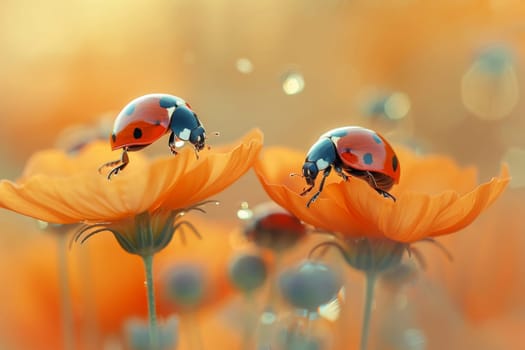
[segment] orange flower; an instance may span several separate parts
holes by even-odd
[[[4,180],[0,182],[0,205],[10,210],[48,222],[67,224],[80,222],[89,223],[86,239],[92,234],[106,230],[113,233],[123,248],[129,252],[141,255],[161,250],[169,241],[173,233],[170,228],[185,211],[195,209],[203,200],[221,191],[234,182],[250,168],[262,145],[262,133],[254,129],[237,143],[226,147],[202,151],[199,160],[189,148],[185,149],[176,156],[167,156],[150,161],[139,153],[132,154],[131,162],[124,172],[110,181],[96,171],[99,166],[114,157],[106,143],[98,142],[91,143],[75,158],[62,151],[54,150],[39,152],[30,159],[21,179],[15,183]],[[187,222],[181,221],[178,226],[186,224],[192,228]],[[143,242],[144,235],[148,236]]]
[[[254,129],[242,139],[239,144],[220,151],[214,149],[202,152],[199,160],[188,147],[175,157],[169,155],[149,162],[141,153],[130,154],[131,162],[124,172],[110,181],[95,171],[101,164],[116,157],[109,150],[109,146],[102,142],[94,142],[76,157],[72,157],[60,150],[54,150],[39,152],[31,158],[24,172],[24,176],[16,184],[5,180],[0,183],[1,205],[8,209],[49,222],[60,223],[95,222],[112,222],[147,211],[153,211],[161,207],[172,209],[179,209],[193,205],[226,188],[249,169],[262,144],[262,134]]]
[[[323,191],[317,201],[307,209],[306,205],[308,198],[299,195],[304,184],[298,177],[289,177],[290,173],[300,170],[304,161],[304,153],[279,147],[265,149],[255,167],[256,173],[269,196],[279,204],[307,223],[329,232],[339,233],[346,238],[355,238],[388,239],[395,242],[409,243],[457,231],[469,224],[502,193],[509,181],[507,168],[503,165],[501,175],[467,193],[461,194],[454,190],[463,192],[475,183],[475,172],[471,169],[461,170],[447,158],[430,156],[426,158],[419,157],[407,150],[399,149],[397,153],[403,168],[400,184],[390,192],[397,198],[395,202],[379,195],[364,181],[351,177],[346,183],[336,176],[330,176]],[[420,189],[438,193],[434,194],[415,191]],[[441,185],[457,187],[451,190]]]
[[[330,177],[317,201],[307,207],[308,198],[300,195],[303,184],[297,177],[291,178],[289,174],[301,168],[304,161],[304,153],[283,148],[275,147],[266,150],[255,166],[255,170],[263,186],[271,198],[300,219],[320,229],[337,234],[342,238],[342,244],[336,241],[325,241],[314,247],[311,253],[317,248],[331,246],[338,248],[349,265],[364,272],[366,276],[366,286],[360,349],[367,349],[373,297],[377,275],[400,264],[403,255],[406,250],[420,256],[420,252],[409,245],[420,240],[433,240],[433,237],[454,232],[468,225],[502,193],[509,181],[507,168],[503,166],[501,175],[465,194],[461,194],[454,190],[440,188],[440,184],[447,186],[454,184],[450,181],[459,175],[458,189],[463,193],[468,184],[468,179],[473,180],[474,172],[469,169],[462,171],[449,160],[439,157],[420,158],[406,150],[398,150],[397,155],[403,170],[400,185],[391,192],[398,201],[380,196],[367,182],[351,177],[345,182],[334,176]],[[419,179],[424,192],[416,192]],[[424,193],[427,187],[438,194]],[[412,179],[413,184],[405,179]]]

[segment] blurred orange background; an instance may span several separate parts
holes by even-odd
[[[17,179],[29,155],[43,148],[70,145],[84,138],[108,137],[113,117],[134,97],[160,91],[180,96],[192,105],[209,132],[218,131],[221,136],[209,138],[211,146],[231,141],[257,126],[264,132],[266,145],[283,145],[306,150],[323,132],[342,125],[360,125],[377,130],[394,143],[404,143],[423,153],[440,153],[452,157],[460,164],[477,166],[480,182],[497,175],[502,161],[510,165],[512,184],[497,208],[490,209],[484,222],[465,232],[470,249],[476,250],[479,243],[475,231],[492,229],[494,247],[508,240],[499,223],[514,223],[508,233],[515,245],[505,245],[475,262],[480,265],[515,253],[516,259],[497,268],[491,277],[509,269],[524,272],[525,264],[523,257],[525,224],[513,221],[525,215],[525,2],[517,0],[458,0],[429,1],[329,0],[251,1],[229,0],[76,1],[50,0],[45,2],[4,0],[0,4],[0,178]],[[54,254],[49,245],[36,245],[42,238],[32,231],[32,222],[2,210],[2,223],[0,271],[14,281],[18,264],[30,264],[26,249],[45,256]],[[223,204],[206,217],[231,227],[238,224],[235,214],[241,202],[259,203],[267,198],[252,172],[218,197]],[[510,285],[509,305],[521,305],[510,320],[494,322],[494,329],[508,323],[506,330],[525,324],[523,273],[515,283],[502,282],[502,289]],[[153,154],[168,154],[167,137],[145,151]],[[1,315],[5,308],[0,305],[0,337],[9,328],[10,314]],[[0,295],[0,303],[15,302],[8,286]],[[472,295],[483,294],[494,279],[486,279]],[[467,239],[454,237],[443,240],[452,247]],[[454,268],[467,273],[473,268],[453,262]],[[450,264],[446,259],[428,259],[434,264]],[[525,342],[508,342],[518,350]],[[468,306],[480,313],[478,304]],[[500,338],[509,340],[515,333]]]

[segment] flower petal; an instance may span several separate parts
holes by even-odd
[[[22,214],[46,221],[65,224],[86,221],[114,221],[134,213],[145,211],[152,202],[153,198],[148,202],[144,200],[142,194],[147,178],[144,173],[148,168],[147,159],[139,154],[130,154],[130,162],[125,171],[114,177],[109,182],[104,175],[98,173],[97,168],[111,158],[111,153],[98,141],[88,147],[76,157],[71,157],[64,152],[53,150],[39,152],[30,160],[22,178],[15,183],[3,179],[0,183],[0,206]]]
[[[488,182],[479,186],[474,190],[462,196],[448,208],[448,210],[438,217],[434,223],[433,230],[428,233],[432,236],[439,236],[457,231],[465,227],[475,220],[479,214],[494,202],[503,192],[510,181],[509,172],[508,167],[504,164],[501,169],[501,173],[499,177],[495,177]]]
[[[402,168],[402,172],[399,185],[394,186],[393,193],[398,194],[409,192],[418,192],[430,194],[436,194],[448,190],[454,190],[461,193],[465,193],[477,185],[477,171],[475,167],[471,167],[461,168],[452,158],[441,155],[428,155],[422,156],[418,155],[408,148],[397,146],[396,151]]]
[[[120,158],[120,151],[116,152],[112,152],[108,142],[99,141],[95,141],[82,148],[80,152],[72,154],[60,149],[50,149],[39,151],[32,155],[25,166],[21,180],[25,179],[33,175],[39,174],[43,174],[55,176],[67,176],[78,172],[82,170],[92,170],[96,171],[102,164]],[[143,160],[145,158],[139,153],[133,153],[133,161],[140,161],[136,158]]]
[[[383,212],[380,219],[380,227],[385,236],[393,240],[403,242],[414,242],[422,239],[428,236],[428,233],[432,231],[434,223],[437,217],[447,210],[452,203],[458,199],[458,193],[451,191],[447,191],[435,196],[418,193],[407,193],[400,197],[394,206],[388,211]]]
[[[327,178],[325,187],[319,198],[308,207],[306,205],[311,195],[304,196],[300,195],[304,182],[290,176],[291,171],[301,169],[304,159],[300,152],[280,147],[269,147],[262,152],[260,158],[255,164],[254,169],[260,181],[270,198],[300,219],[316,228],[328,231],[342,233],[349,236],[359,236],[378,232],[377,228],[369,214],[367,200],[372,196],[379,200],[389,200],[380,196],[364,182],[358,179],[351,179],[346,182],[334,175]],[[355,200],[361,206],[362,210],[353,210],[354,205],[347,202]]]
[[[167,194],[165,199],[162,204],[165,208],[184,208],[198,203],[223,190],[234,182],[249,170],[252,166],[262,146],[263,140],[262,132],[255,128],[245,135],[241,140],[236,142],[231,146],[220,151],[212,150],[203,154],[203,157],[190,168],[179,181],[175,181],[165,189]]]
[[[430,236],[437,236],[458,231],[468,225],[503,192],[510,180],[507,167],[503,165],[500,177],[479,186],[474,190],[462,196],[452,191],[447,191],[435,196],[413,193],[404,194],[395,205],[392,212],[385,213],[381,221],[381,228],[387,237],[394,240],[404,242],[414,242]]]

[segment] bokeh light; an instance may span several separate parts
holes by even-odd
[[[109,143],[114,118],[127,102],[148,93],[169,93],[188,101],[206,129],[206,153],[220,150],[256,126],[264,133],[264,147],[287,147],[301,151],[301,162],[283,171],[284,185],[300,192],[306,184],[300,173],[305,154],[322,133],[342,126],[357,125],[380,132],[397,149],[414,149],[422,159],[434,154],[464,170],[445,174],[434,168],[402,167],[401,181],[392,191],[417,186],[431,193],[436,187],[461,188],[462,194],[499,173],[503,162],[509,166],[511,182],[501,198],[467,229],[436,239],[454,258],[450,263],[439,248],[427,242],[413,243],[410,256],[404,253],[402,269],[387,271],[378,281],[373,306],[369,349],[447,349],[520,350],[525,348],[525,246],[523,218],[525,211],[525,1],[516,0],[449,0],[435,1],[325,0],[253,1],[231,0],[153,0],[149,2],[51,0],[44,2],[7,0],[0,3],[0,179],[16,181],[25,177],[24,169],[33,155],[50,148],[64,149],[72,160],[94,139]],[[277,339],[270,348],[278,350],[294,346],[330,350],[359,348],[365,281],[362,275],[348,268],[336,249],[321,250],[314,263],[337,268],[337,283],[324,282],[330,289],[320,305],[296,305],[288,299],[305,297],[300,285],[319,276],[301,275],[280,291],[279,278],[309,257],[312,247],[338,237],[300,222],[301,231],[271,226],[248,230],[258,218],[257,207],[270,201],[253,170],[210,200],[221,202],[183,215],[203,237],[177,233],[168,247],[155,257],[154,271],[157,290],[159,323],[170,350],[245,349],[268,347],[270,339]],[[73,229],[35,220],[1,209],[0,275],[6,283],[0,289],[0,350],[68,350],[63,332],[71,327],[76,350],[147,348],[149,337],[143,268],[139,259],[122,251],[109,233],[63,251],[59,234]],[[171,156],[167,135],[138,152],[152,159]],[[253,266],[230,266],[237,256],[257,261]],[[171,300],[166,290],[178,270],[186,282],[174,282]],[[333,192],[331,181],[342,181],[332,170],[323,193]],[[180,291],[181,283],[189,287],[194,276],[202,290]],[[240,287],[233,284],[228,269],[241,272]],[[193,190],[188,187],[172,194],[190,199]],[[201,188],[210,179],[195,175],[195,188]],[[104,206],[111,211],[111,203],[85,202],[86,207]],[[245,277],[251,268],[259,274],[256,283]],[[192,148],[190,143],[175,139],[176,148]],[[159,185],[152,173],[144,172],[144,180]],[[49,167],[61,172],[65,167],[59,160]],[[115,191],[115,201],[133,194]],[[153,188],[142,194],[146,197],[163,189]],[[70,316],[60,310],[70,302]],[[158,179],[171,178],[174,174],[162,173]],[[378,228],[387,220],[380,217]]]
[[[300,73],[296,72],[288,72],[283,76],[282,81],[282,87],[286,95],[293,95],[298,94],[303,91],[305,86],[305,82],[303,77]]]

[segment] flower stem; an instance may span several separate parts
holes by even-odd
[[[150,347],[155,350],[159,349],[159,335],[157,323],[156,307],[155,298],[155,293],[153,279],[153,255],[144,255],[143,258],[144,266],[145,270],[147,294],[148,311],[149,323],[149,329]]]
[[[58,272],[60,295],[60,308],[62,325],[63,349],[66,350],[70,350],[74,349],[74,339],[73,318],[72,305],[68,267],[67,261],[68,241],[68,236],[64,234],[58,234]]]
[[[365,301],[363,319],[361,337],[360,350],[366,350],[368,346],[368,341],[370,324],[372,307],[373,303],[376,278],[375,271],[366,271],[366,280]]]

